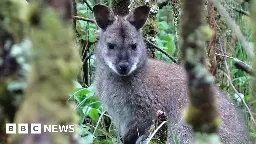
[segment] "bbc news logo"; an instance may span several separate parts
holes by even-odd
[[[24,123],[18,123],[20,124],[12,123],[7,123],[6,126],[6,134],[41,134],[42,132],[47,133],[47,132],[51,133],[55,133],[66,132],[71,133],[75,132],[75,125],[43,125],[39,123],[30,123],[32,124]]]

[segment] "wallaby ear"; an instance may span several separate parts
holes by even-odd
[[[93,11],[96,22],[99,27],[104,30],[110,25],[114,22],[115,18],[114,14],[113,13],[107,6],[98,4],[97,6],[96,4],[93,8]]]
[[[150,9],[148,6],[140,6],[134,9],[127,15],[126,20],[127,20],[134,26],[138,29],[142,28],[146,21],[148,17]]]

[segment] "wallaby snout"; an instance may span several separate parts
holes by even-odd
[[[120,75],[127,75],[130,71],[130,67],[128,62],[120,62],[118,65],[118,71]]]

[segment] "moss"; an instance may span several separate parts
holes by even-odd
[[[185,109],[183,113],[183,117],[186,122],[191,125],[195,132],[205,133],[209,134],[207,139],[203,142],[200,138],[195,138],[196,144],[199,140],[204,143],[211,143],[211,135],[216,133],[221,121],[217,112],[216,107],[215,98],[214,79],[211,74],[207,70],[205,64],[206,64],[205,57],[205,42],[211,38],[213,34],[212,30],[208,26],[204,26],[202,18],[203,12],[204,0],[196,0],[192,1],[188,0],[183,1],[183,10],[182,23],[181,30],[182,28],[181,37],[181,47],[182,57],[184,58],[185,66],[186,71],[188,76],[189,104]],[[219,139],[217,139],[216,143],[220,143]]]
[[[190,105],[185,108],[183,112],[182,116],[186,123],[187,123],[193,126],[194,131],[198,132],[205,132],[210,133],[215,131],[217,127],[221,124],[221,119],[217,116],[215,112],[211,110],[207,110],[207,111],[203,109],[198,108],[190,104]],[[202,118],[204,121],[204,123],[202,123]]]
[[[157,35],[158,33],[158,26],[155,20],[156,19],[149,18],[145,24],[143,28],[143,36],[146,37],[154,38],[156,34]]]
[[[41,12],[39,24],[35,25],[32,21],[32,28],[30,29],[29,38],[31,39],[33,47],[33,59],[32,68],[29,74],[28,88],[26,90],[26,94],[25,99],[18,113],[16,120],[17,123],[24,122],[37,122],[45,124],[72,124],[76,123],[73,115],[75,115],[71,107],[66,101],[68,97],[67,95],[73,90],[73,82],[81,64],[79,58],[77,51],[78,49],[74,41],[72,26],[67,24],[63,24],[63,22],[53,10],[46,8]],[[60,144],[70,143],[72,138],[71,134],[63,133],[54,133],[49,136],[49,143],[62,143]],[[17,137],[13,137],[15,141],[20,141],[27,137],[19,134]],[[37,11],[32,7],[31,17]]]
[[[19,42],[22,40],[24,31],[24,27],[26,22],[26,13],[27,11],[25,2],[22,0],[1,0],[0,3],[0,16],[3,16],[3,18],[0,23],[0,27],[6,31],[6,32],[12,36],[15,42]]]
[[[25,34],[26,14],[26,6],[25,1],[21,0],[0,0],[0,53],[0,57],[5,57],[6,55],[7,54],[3,53],[4,46],[7,42],[7,40],[10,44],[17,43],[18,43],[22,41]],[[0,75],[0,133],[3,134],[5,133],[5,123],[8,122],[12,122],[16,108],[17,105],[15,103],[17,99],[17,97],[9,92],[7,88],[8,82],[13,81],[11,80],[17,79],[18,63],[14,62],[8,64],[12,66],[12,70],[8,72],[8,75],[1,75],[2,73]],[[0,142],[1,143],[5,143],[7,138],[7,135],[1,135]],[[5,68],[7,67],[2,67],[1,64],[2,64],[4,59],[0,58],[0,68],[6,69]],[[13,58],[9,58],[10,61]]]
[[[218,135],[216,134],[208,134],[196,133],[195,136],[195,140],[193,144],[222,144],[220,141],[220,139]]]

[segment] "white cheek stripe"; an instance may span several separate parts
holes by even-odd
[[[137,63],[133,65],[132,66],[128,74],[127,75],[131,74],[137,67]]]
[[[116,69],[114,65],[109,61],[107,61],[107,65],[116,73],[119,74]]]
[[[137,70],[137,65],[139,61],[138,57],[137,59],[136,57],[135,62],[132,66],[128,74],[128,75],[132,73],[136,68]]]

